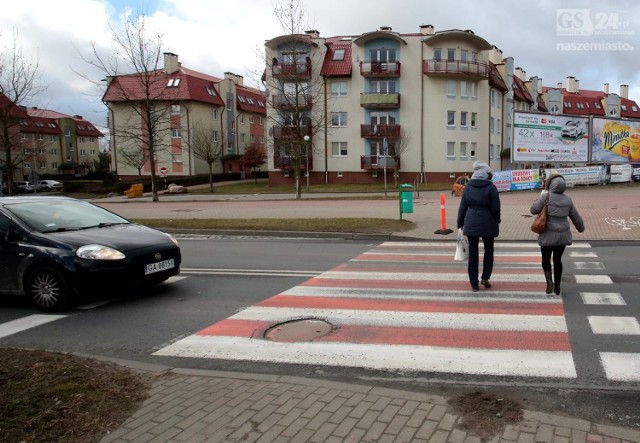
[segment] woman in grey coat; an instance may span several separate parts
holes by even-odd
[[[583,220],[570,197],[565,194],[566,184],[564,177],[558,174],[553,174],[546,180],[545,189],[537,200],[531,205],[530,212],[535,215],[542,211],[548,194],[549,198],[548,204],[546,229],[538,237],[538,243],[541,249],[542,265],[546,281],[546,293],[560,295],[562,274],[563,270],[562,256],[566,247],[572,244],[572,235],[569,223],[569,218],[580,234],[586,229]],[[553,256],[553,274],[551,263]]]

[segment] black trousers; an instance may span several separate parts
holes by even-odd
[[[563,271],[562,256],[566,248],[565,244],[560,246],[541,246],[542,267],[545,272],[552,272],[552,258],[553,260],[553,273],[554,281],[558,286],[561,280]]]
[[[478,277],[479,271],[479,241],[480,237],[467,236],[469,243],[468,274],[470,283],[473,287],[477,287],[479,283]],[[489,280],[492,274],[494,262],[494,237],[482,237],[484,249],[483,264],[481,279],[485,280]]]

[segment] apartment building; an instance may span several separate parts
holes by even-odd
[[[111,135],[112,168],[120,178],[151,175],[151,167],[149,159],[149,126],[146,125],[144,107],[153,105],[154,131],[154,161],[157,173],[166,169],[168,176],[189,176],[209,173],[209,164],[213,158],[213,173],[230,172],[245,172],[241,159],[245,149],[251,145],[264,147],[264,117],[266,113],[265,97],[261,91],[245,86],[241,76],[228,72],[221,78],[186,68],[179,61],[178,55],[167,52],[164,56],[164,67],[148,74],[149,88],[146,92],[140,75],[132,74],[108,78],[107,89],[103,98],[108,108],[108,124]]]
[[[100,150],[100,138],[104,136],[94,125],[79,115],[71,116],[52,110],[33,108],[25,108],[29,118],[20,121],[21,129],[21,139],[24,156],[22,164],[21,175],[26,179],[32,171],[40,175],[61,175],[65,177],[81,177],[90,174],[99,158]]]

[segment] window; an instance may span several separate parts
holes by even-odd
[[[23,163],[24,167],[24,168],[29,169],[31,169],[31,163],[29,162],[25,162]]]
[[[28,135],[23,133],[21,136],[22,139],[25,140],[29,138]]]
[[[171,130],[172,136],[172,138],[181,138],[181,129],[177,128]]]
[[[241,134],[240,135],[240,143],[243,144],[245,143],[245,134],[243,133]]]
[[[497,134],[501,134],[501,121],[502,120],[498,119],[496,121],[496,132]]]
[[[467,142],[461,142],[460,145],[460,157],[462,158],[466,158],[467,156]]]
[[[55,170],[58,169],[58,163],[56,162],[52,162],[51,167],[51,168]]]
[[[213,131],[212,136],[213,143],[214,142],[218,142],[218,131]]]
[[[622,104],[621,107],[623,111],[627,111],[627,109],[626,105]]]
[[[455,61],[455,52],[456,52],[454,48],[450,48],[448,49],[447,50],[447,61]]]
[[[80,156],[84,156],[86,155],[86,151],[83,149],[81,149],[79,150]]]
[[[49,154],[52,155],[57,155],[57,150],[56,148],[52,148],[49,150]]]
[[[345,157],[348,155],[347,142],[332,142],[331,144],[332,156],[335,157]]]
[[[442,49],[440,48],[434,48],[433,51],[433,59],[437,61],[441,61],[442,59]]]
[[[168,80],[167,87],[178,87],[180,83],[180,78],[173,78]]]
[[[183,162],[181,153],[177,154],[175,153],[171,153],[172,163],[181,163]]]
[[[370,61],[375,62],[396,62],[396,49],[390,49],[382,48],[380,49],[372,49],[369,51],[370,55]]]
[[[455,111],[447,111],[447,125],[450,129],[451,128],[455,127]]]
[[[466,50],[461,50],[460,53],[460,60],[464,62],[466,62],[468,57],[468,51]]]
[[[447,142],[447,157],[450,158],[455,158],[455,142]]]
[[[472,112],[471,115],[471,127],[474,129],[478,128],[477,127],[477,114],[476,112]]]
[[[461,98],[466,99],[468,95],[467,88],[467,82],[465,81],[461,81],[460,84]]]
[[[55,135],[51,135],[50,137],[50,141],[53,142],[57,141],[57,136]]]
[[[244,124],[245,120],[244,118],[244,114],[241,114],[240,117],[240,123],[243,124]]]
[[[255,135],[251,134],[250,135],[250,143],[253,144],[255,143]]]
[[[180,105],[171,105],[171,114],[174,115],[179,115],[181,111]]]
[[[336,49],[333,54],[333,56],[332,60],[336,61],[340,61],[344,60],[345,56],[345,49]]]
[[[601,106],[599,102],[595,102],[594,104],[596,109],[601,109]]]
[[[494,117],[490,117],[490,133],[493,134],[495,133],[495,119]]]
[[[43,134],[38,134],[37,139],[38,140],[44,140],[44,138]]]
[[[39,162],[39,168],[42,169],[46,169],[46,162]]]
[[[477,100],[477,84],[475,83],[471,83],[471,95],[472,99]]]
[[[213,109],[212,112],[212,118],[213,120],[217,120],[218,118],[218,111],[217,109]]]
[[[213,87],[206,87],[206,92],[207,90],[208,95],[212,96],[216,96],[216,93]]]
[[[332,112],[331,115],[331,126],[342,127],[346,127],[347,125],[347,113],[345,112]]]
[[[447,86],[447,96],[450,98],[454,98],[456,95],[456,82],[453,80],[449,80]]]
[[[264,118],[262,117],[260,117],[259,123],[260,125],[264,125]]]
[[[228,110],[232,110],[233,100],[234,99],[231,98],[227,99],[227,105],[226,109]]]
[[[83,137],[79,137],[79,143],[83,143],[85,142],[85,138]]]
[[[375,80],[370,82],[369,93],[380,93],[384,94],[389,93],[396,93],[396,81],[392,80]]]
[[[250,115],[249,120],[250,124],[254,124],[255,122],[255,117],[254,115]]]
[[[347,94],[347,83],[343,81],[333,81],[335,82],[331,82],[331,95],[334,96],[346,96]]]
[[[460,124],[461,127],[463,128],[467,128],[467,118],[468,112],[466,111],[461,111]]]
[[[564,102],[564,107],[569,108],[571,108],[571,103],[567,102]]]
[[[476,142],[472,142],[471,145],[470,156],[473,158],[477,157],[476,156],[477,144]]]

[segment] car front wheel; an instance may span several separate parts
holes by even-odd
[[[69,291],[67,283],[61,273],[53,268],[45,267],[37,269],[30,273],[25,282],[25,288],[28,295],[41,311],[49,312],[61,310],[66,306],[69,299]]]

